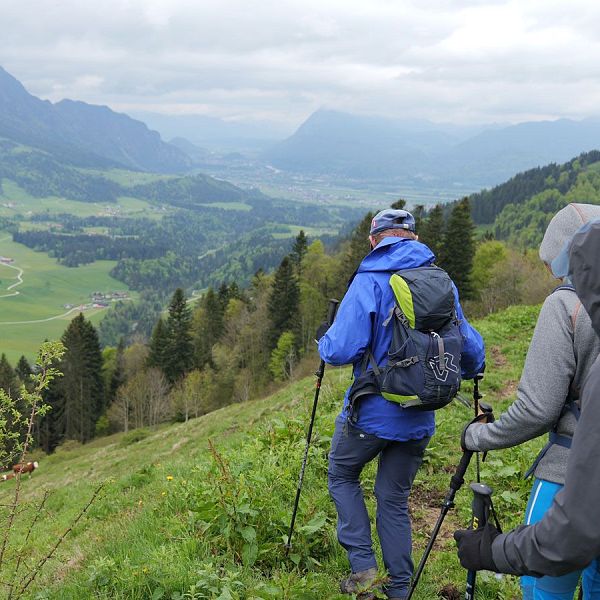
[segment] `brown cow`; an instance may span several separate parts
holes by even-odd
[[[39,465],[37,461],[31,461],[26,463],[19,463],[12,466],[13,473],[9,473],[5,474],[0,477],[0,481],[5,481],[14,478],[16,475],[21,474],[29,473],[31,478],[31,474]]]
[[[15,464],[12,468],[15,475],[19,473],[23,474],[26,473],[32,473],[39,466],[37,460],[32,462],[22,463]]]

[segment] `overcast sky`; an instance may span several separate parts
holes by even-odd
[[[24,83],[31,93],[55,101],[66,97],[109,106],[122,112],[144,110],[172,114],[200,114],[240,120],[272,120],[295,127],[314,110],[323,107],[355,112],[463,123],[506,122],[563,117],[581,118],[600,115],[600,2],[593,0],[521,0],[507,1],[457,0],[123,0],[0,0],[0,65]]]

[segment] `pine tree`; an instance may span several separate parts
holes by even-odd
[[[268,303],[269,331],[268,336],[269,350],[274,349],[282,333],[287,331],[294,334],[296,342],[299,338],[299,306],[300,294],[298,282],[290,258],[286,256],[282,261],[276,273]]]
[[[336,292],[342,296],[346,289],[349,280],[363,259],[371,251],[369,240],[370,228],[374,213],[368,212],[365,216],[352,232],[350,239],[343,254],[337,279]]]
[[[419,204],[414,207],[411,211],[415,219],[415,229],[417,234],[420,234],[424,222],[425,208],[424,204]]]
[[[41,418],[37,428],[37,444],[48,454],[53,452],[63,439],[64,435],[64,431],[62,427],[64,407],[64,397],[61,390],[61,379],[55,379],[43,393],[43,403],[49,406],[50,410]]]
[[[117,347],[115,358],[114,370],[111,376],[108,391],[108,404],[110,405],[115,400],[118,388],[125,383],[126,378],[125,374],[124,353],[125,348],[124,339],[121,338]]]
[[[166,324],[168,338],[167,353],[165,359],[164,372],[168,380],[172,383],[179,379],[193,367],[194,350],[191,332],[191,310],[186,301],[182,288],[177,288],[173,295],[169,308],[169,314]]]
[[[4,352],[0,358],[0,388],[16,401],[19,395],[19,382],[17,377]],[[13,439],[8,438],[4,441],[2,449],[9,461],[16,458],[16,448],[18,448],[18,441]],[[9,411],[0,415],[0,418],[5,419],[4,428],[8,431],[12,431],[16,433],[17,426],[12,414]],[[15,404],[16,410],[22,414],[24,410],[23,404],[17,400]],[[24,434],[24,431],[20,431],[19,434]]]
[[[391,204],[391,208],[397,210],[401,210],[405,209],[406,203],[407,203],[405,199],[400,198]]]
[[[60,416],[55,424],[56,434],[67,439],[74,439],[84,443],[94,436],[96,422],[103,413],[105,408],[104,385],[102,374],[102,356],[97,332],[91,323],[81,314],[74,318],[61,338],[66,350],[59,367],[64,374],[59,383],[60,398],[57,403]]]
[[[212,348],[219,340],[223,333],[223,321],[224,311],[220,297],[215,292],[212,287],[209,287],[194,315],[193,332],[194,360],[196,367],[203,368],[207,363],[212,366]]]
[[[167,357],[169,350],[169,336],[167,327],[161,316],[155,326],[152,333],[149,344],[149,352],[147,361],[149,367],[155,367],[159,368],[165,372],[167,361]]]
[[[0,358],[0,387],[10,396],[15,399],[18,395],[18,386],[19,388],[17,377],[5,354],[3,352]]]
[[[295,267],[297,275],[301,277],[302,271],[302,262],[307,252],[308,248],[308,243],[307,238],[303,230],[301,230],[295,239],[294,245],[292,251],[290,255],[292,261]]]
[[[25,383],[29,382],[29,377],[33,372],[31,367],[29,363],[24,355],[22,355],[19,360],[15,368],[15,371],[20,380]]]
[[[438,204],[430,211],[427,217],[422,223],[420,232],[418,228],[419,240],[428,246],[436,256],[436,264],[443,267],[443,254],[442,247],[444,243],[445,223],[442,205]]]
[[[455,205],[450,215],[444,239],[444,243],[442,251],[442,266],[448,273],[455,283],[461,296],[466,299],[472,297],[471,275],[475,252],[474,231],[475,227],[472,220],[468,198],[465,197]]]

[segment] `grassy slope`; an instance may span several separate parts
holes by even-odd
[[[0,264],[0,297],[18,290],[20,295],[0,298],[0,351],[5,352],[13,364],[23,353],[29,358],[33,358],[38,347],[45,338],[58,340],[70,320],[78,313],[75,312],[66,317],[41,323],[7,325],[1,323],[7,322],[40,320],[65,313],[64,304],[78,304],[90,302],[90,292],[97,291],[103,292],[126,289],[125,285],[109,276],[109,272],[115,263],[111,261],[100,261],[76,268],[70,268],[60,265],[45,253],[35,252],[23,245],[14,243],[7,232],[0,231],[0,254],[14,259],[13,265],[23,269],[23,283],[7,292],[8,287],[17,281],[17,271]],[[86,316],[96,322],[100,320],[106,310],[94,311],[86,311]]]
[[[53,215],[64,213],[68,213],[82,218],[100,215],[112,215],[137,218],[161,218],[165,212],[156,208],[142,199],[123,196],[116,203],[106,202],[81,202],[53,196],[42,198],[33,197],[12,181],[8,179],[3,179],[0,194],[0,215],[11,218],[17,215],[28,216],[32,214],[48,214],[50,221]]]
[[[334,419],[349,376],[348,370],[327,370],[301,503],[291,560],[284,560],[282,539],[287,531],[304,444],[303,437],[313,398],[313,378],[304,379],[263,400],[234,405],[188,423],[162,427],[146,435],[135,432],[99,439],[84,447],[68,446],[50,457],[40,457],[40,470],[22,484],[28,499],[40,498],[45,487],[54,491],[47,504],[53,515],[37,522],[31,552],[50,542],[86,501],[98,481],[109,480],[99,498],[59,551],[60,559],[43,571],[37,584],[38,598],[294,598],[337,598],[337,579],[347,570],[345,557],[335,540],[335,512],[326,492],[326,456]],[[434,522],[451,474],[460,457],[459,436],[463,424],[470,418],[470,411],[458,404],[438,413],[438,430],[427,452],[425,464],[418,475],[412,501],[416,555],[421,552]],[[538,309],[518,307],[477,323],[488,344],[488,372],[482,388],[498,413],[511,401]],[[519,524],[529,488],[521,477],[542,441],[492,454],[482,469],[482,480],[494,484],[497,510],[506,527]],[[431,599],[442,586],[452,583],[464,590],[465,573],[459,568],[450,534],[455,526],[468,524],[471,495],[466,486],[457,496],[457,507],[448,517],[415,597],[419,600]],[[507,577],[501,581],[483,572],[479,577],[478,599],[509,599],[518,596],[516,580]],[[364,471],[365,492],[370,511],[374,509],[373,485],[374,465]],[[6,500],[12,481],[0,487],[0,504]],[[475,478],[473,466],[467,480]],[[216,450],[211,457],[209,440]]]

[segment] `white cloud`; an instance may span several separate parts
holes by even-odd
[[[296,123],[321,106],[371,113],[449,121],[517,121],[525,118],[582,117],[600,114],[600,5],[592,0],[342,0],[159,0],[64,0],[58,4],[53,0],[4,0],[0,5],[0,22],[4,23],[0,63],[36,94],[55,100],[68,97],[125,109],[181,113],[195,112],[228,118],[270,119]]]

